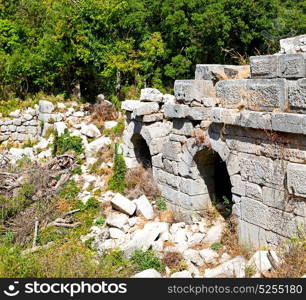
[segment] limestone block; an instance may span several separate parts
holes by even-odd
[[[194,129],[193,125],[191,121],[178,119],[174,119],[173,122],[173,127],[172,131],[174,134],[187,136],[191,136],[194,130]]]
[[[155,113],[159,111],[159,107],[158,103],[152,102],[154,103],[140,103],[142,104],[133,110],[132,119],[133,117],[134,116],[138,116],[149,115]]]
[[[128,111],[132,111],[138,107],[142,105],[142,103],[140,101],[136,100],[126,100],[121,103],[121,108],[124,110]]]
[[[301,78],[306,77],[306,54],[287,54],[283,55],[279,55],[279,77],[284,78]]]
[[[145,195],[142,195],[142,196],[135,200],[134,201],[135,205],[136,203],[136,213],[139,214],[143,215],[146,219],[150,220],[154,218],[154,213],[153,208],[151,204]]]
[[[50,114],[52,113],[54,109],[54,105],[51,102],[43,100],[40,100],[39,103],[39,112],[42,113],[46,114]]]
[[[286,164],[285,162],[278,160],[272,160],[272,159],[260,156],[256,156],[251,154],[241,154],[239,155],[241,171],[241,176],[242,180],[247,181],[261,185],[264,185],[270,187],[282,187],[284,184]]]
[[[161,274],[157,271],[154,269],[148,269],[146,270],[145,270],[134,275],[133,277],[136,278],[162,278]]]
[[[249,79],[251,80],[242,79],[240,80],[228,80],[220,81],[216,84],[217,96],[222,99],[220,101],[223,107],[232,108],[242,104],[247,108],[253,110],[257,110],[272,111],[276,108],[284,109],[287,103],[287,98],[286,79]]]
[[[199,171],[197,167],[196,166],[192,166],[192,167],[182,160],[178,162],[178,171],[179,175],[180,175],[187,178],[197,179],[199,176]]]
[[[244,221],[239,219],[238,228],[239,242],[243,245],[248,248],[258,248],[266,246],[266,231],[262,228],[260,227]]]
[[[155,114],[145,115],[144,114],[142,121],[146,123],[149,123],[158,121],[162,121],[163,119],[163,113],[153,113]]]
[[[288,105],[290,108],[292,110],[305,113],[306,109],[306,100],[305,102],[306,96],[306,78],[305,78],[294,81],[287,81],[288,89]]]
[[[163,161],[162,159],[163,155],[164,154],[160,153],[159,154],[152,156],[152,164],[153,166],[159,168],[163,168],[164,166]]]
[[[257,112],[245,110],[241,112],[239,122],[237,122],[239,126],[243,127],[247,127],[257,129],[261,129],[270,130],[272,129],[271,118],[271,114],[269,113]]]
[[[16,110],[12,112],[8,115],[11,117],[15,118],[19,118],[20,116],[21,110]]]
[[[306,35],[301,35],[291,38],[281,39],[280,42],[281,53],[291,53],[306,52]]]
[[[18,126],[20,126],[22,123],[21,119],[14,119],[13,121],[13,125]]]
[[[245,185],[245,193],[246,197],[247,197],[261,201],[263,200],[262,189],[259,185],[252,183],[247,182]]]
[[[156,177],[158,181],[159,182],[169,186],[173,188],[178,189],[180,185],[181,179],[181,177],[177,176],[174,175],[169,173],[162,170],[158,170],[157,172],[157,176]]]
[[[179,104],[165,104],[164,107],[164,114],[166,118],[173,118],[182,119],[186,118],[186,112],[185,110],[187,106]]]
[[[220,80],[231,79],[245,78],[249,77],[250,71],[250,66],[246,65],[239,66],[233,65],[228,65],[208,64],[200,64],[196,65],[195,75],[195,79],[198,80],[200,79],[216,81]]]
[[[169,141],[163,145],[163,150],[164,158],[171,160],[178,161],[178,162],[180,161],[181,149],[181,145],[179,142]]]
[[[214,97],[215,95],[215,89],[212,81],[208,80],[176,80],[174,84],[174,94],[177,100],[180,100],[187,104],[189,104],[194,100],[201,102],[202,98],[207,97]]]
[[[237,175],[230,176],[230,180],[232,185],[232,189],[231,190],[233,194],[236,194],[241,196],[245,196],[245,184],[241,179],[241,175],[235,174]]]
[[[290,113],[273,113],[272,116],[272,129],[275,131],[279,131],[293,133],[306,133],[306,128],[304,128],[303,124],[304,120],[303,115]]]
[[[208,188],[203,179],[199,179],[195,180],[191,179],[181,178],[179,187],[179,191],[180,191],[191,196],[197,195],[208,194],[209,192]]]
[[[131,201],[120,194],[118,192],[112,200],[111,198],[111,203],[114,208],[128,215],[133,215],[136,209],[136,205]]]
[[[288,191],[292,194],[296,195],[297,196],[306,197],[306,165],[293,163],[288,163],[287,170],[287,183]]]
[[[163,98],[163,94],[158,90],[155,88],[144,88],[146,89],[142,89],[141,92],[140,101],[156,102],[158,103],[162,102]]]
[[[268,210],[267,206],[266,206],[260,202],[246,197],[242,197],[241,200],[241,216],[243,220],[249,223],[268,229]]]
[[[278,76],[278,56],[276,55],[265,55],[261,56],[251,56],[250,58],[251,74],[252,78],[259,78],[257,77],[264,78],[277,78]]]

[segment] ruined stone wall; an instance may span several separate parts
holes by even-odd
[[[194,80],[176,80],[174,87],[174,96],[162,94],[155,89],[142,89],[140,101],[130,100],[123,102],[122,107],[126,112],[126,127],[123,138],[123,151],[128,167],[133,168],[143,161],[139,140],[143,139],[149,147],[153,173],[163,196],[177,216],[185,220],[204,214],[208,207],[214,203],[217,191],[224,190],[226,175],[230,181],[231,196],[233,203],[233,215],[237,216],[241,244],[255,246],[273,246],[295,235],[300,229],[305,230],[306,204],[306,56],[305,53],[306,36],[281,41],[281,53],[274,55],[252,57],[248,66],[197,65]],[[226,167],[226,172],[219,176],[216,167],[223,163]]]

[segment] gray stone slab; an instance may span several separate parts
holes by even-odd
[[[251,110],[268,111],[272,111],[276,108],[284,109],[287,103],[287,98],[286,79],[255,79],[245,80],[241,80],[229,80],[221,81],[216,84],[217,93],[217,97],[221,98],[220,102],[223,107],[232,108],[237,108],[242,105]]]
[[[293,163],[288,163],[287,170],[287,186],[290,193],[295,195],[297,196],[306,197],[306,165]]]
[[[288,80],[287,82],[288,90],[288,108],[291,110],[304,113],[306,112],[306,78],[304,78],[296,81],[292,81]]]
[[[177,100],[182,101],[187,104],[189,104],[194,100],[201,102],[202,99],[206,97],[214,97],[215,95],[215,89],[212,81],[208,80],[176,80],[174,84],[174,94]]]
[[[200,79],[216,81],[220,80],[228,79],[245,78],[249,77],[250,71],[250,66],[246,65],[237,66],[235,65],[231,65],[209,64],[199,64],[197,65],[196,66],[195,75],[195,79]]]
[[[278,76],[278,56],[276,55],[265,55],[263,56],[251,56],[250,59],[251,74],[252,78],[277,78]]]
[[[303,126],[304,116],[299,114],[287,113],[272,113],[272,129],[275,131],[279,131],[291,133],[301,133],[301,134],[305,131],[306,131]]]
[[[283,39],[280,40],[280,46],[281,50],[280,53],[295,53],[306,52],[306,35],[301,35],[295,37]]]
[[[280,55],[279,58],[279,65],[278,63],[279,72],[278,76],[281,78],[301,78],[306,77],[306,54],[286,54],[284,55]]]

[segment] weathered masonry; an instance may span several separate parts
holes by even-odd
[[[233,213],[238,220],[240,243],[255,246],[273,246],[305,229],[306,203],[306,35],[281,41],[281,52],[274,55],[252,57],[249,66],[211,65],[196,65],[195,80],[176,80],[174,88],[175,96],[162,94],[156,89],[143,89],[140,101],[130,100],[124,101],[122,107],[126,112],[126,128],[123,138],[123,150],[128,168],[136,167],[141,162],[152,166],[154,176],[164,197],[177,216],[186,220],[203,213],[208,206],[223,198],[233,202]]]

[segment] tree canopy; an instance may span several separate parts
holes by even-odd
[[[80,83],[83,96],[91,99],[100,92],[110,96],[124,97],[129,90],[150,86],[165,90],[171,88],[174,79],[192,78],[196,63],[237,63],[245,57],[260,53],[273,53],[278,50],[278,39],[305,33],[306,15],[306,1],[276,0],[162,0],[0,0],[0,98],[6,98],[13,94],[21,98],[28,94],[42,91],[55,94],[70,94],[75,84]]]

